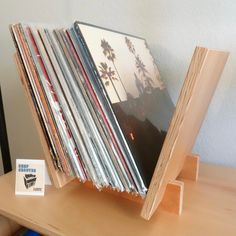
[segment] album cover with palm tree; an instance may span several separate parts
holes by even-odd
[[[120,142],[126,150],[126,153],[131,153],[130,158],[133,158],[135,164],[139,172],[146,187],[148,187],[156,165],[167,131],[174,108],[173,104],[162,80],[155,61],[145,40],[141,38],[102,28],[87,24],[76,22],[74,28],[80,44],[80,53],[86,55],[89,60],[83,62],[83,66],[87,68],[87,72],[95,87],[97,95],[100,99],[109,103],[108,105],[104,106],[105,112],[109,119],[113,127]]]

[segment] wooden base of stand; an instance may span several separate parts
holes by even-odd
[[[183,167],[178,178],[181,178],[189,180],[197,181],[199,172],[199,156],[197,155],[192,155],[194,154],[187,156]]]
[[[184,186],[184,182],[182,181],[176,180],[168,184],[163,198],[160,205],[161,208],[169,212],[181,215],[183,207],[183,200]],[[178,178],[195,181],[197,181],[198,177],[199,169],[199,156],[195,155],[191,155],[187,156],[182,170],[179,175]]]
[[[183,207],[184,182],[179,180],[174,180],[167,185],[165,193],[163,198],[159,206],[161,208],[160,209],[179,215],[181,215]],[[189,180],[197,181],[198,177],[199,163],[199,156],[195,155],[191,155],[187,156],[183,167],[182,170],[179,175],[178,178]],[[125,192],[119,192],[109,189],[104,189],[101,191],[105,192],[110,193],[119,197],[120,197],[139,203],[143,203],[145,199],[143,199],[134,195]],[[93,185],[89,182],[88,182],[84,184],[87,186],[85,187],[93,188],[95,189]]]
[[[163,198],[159,206],[159,208],[168,212],[173,213],[179,215],[181,215],[183,206],[183,200],[184,186],[184,182],[176,180],[168,184]]]

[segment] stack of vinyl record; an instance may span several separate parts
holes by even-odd
[[[76,22],[70,29],[55,29],[23,24],[15,24],[10,27],[21,62],[27,76],[27,82],[36,108],[40,117],[42,127],[50,148],[55,168],[69,176],[76,176],[83,182],[90,180],[97,188],[110,187],[119,191],[125,191],[134,193],[144,197],[147,190],[165,138],[174,107],[163,83],[160,79],[159,72],[148,47],[144,39],[78,22]]]

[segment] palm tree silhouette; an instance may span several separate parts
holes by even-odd
[[[158,81],[159,85],[159,87],[161,90],[165,88],[165,86],[163,82],[160,78],[159,76],[159,72],[156,61],[155,60],[148,46],[146,40],[144,43],[146,48],[149,52],[150,56],[151,56],[154,69],[154,72],[156,76],[156,80]]]
[[[147,75],[148,71],[147,71],[146,67],[140,58],[138,54],[137,56],[135,56],[136,63],[136,67],[137,67],[139,73],[142,74],[144,83],[145,84],[145,88],[144,91],[149,92],[151,92],[153,87],[152,84],[153,86],[153,80],[148,76]]]
[[[125,41],[130,52],[135,55],[135,49],[133,44],[129,38],[127,37],[125,37]]]
[[[115,56],[114,50],[110,45],[105,39],[102,39],[101,42],[101,46],[103,49],[103,53],[107,58],[110,62],[111,61],[115,69],[120,81],[123,88],[126,94],[126,98],[127,96],[127,92],[122,80],[118,71],[115,64],[116,54]]]
[[[138,72],[143,74],[144,77],[146,77],[146,73],[148,73],[148,72],[145,65],[144,64],[140,58],[138,54],[136,57],[135,55],[135,60],[136,66],[138,70]]]
[[[101,74],[100,73],[101,78],[105,80],[105,86],[109,86],[110,84],[111,83],[119,100],[121,101],[121,99],[119,95],[113,82],[113,81],[118,80],[115,76],[115,71],[112,70],[111,67],[108,67],[107,63],[103,62],[101,62],[99,66],[99,67]]]
[[[142,74],[144,78],[144,82],[146,87],[146,91],[149,92],[153,89],[153,82],[152,77],[151,79],[148,75],[147,77],[148,72],[145,65],[140,58],[138,54],[136,57],[135,55],[136,66],[138,70],[139,73],[143,73]]]
[[[142,90],[141,88],[141,84],[139,83],[142,83],[138,78],[136,74],[135,73],[135,78],[136,86],[138,89],[139,93],[142,91],[146,91],[148,92],[152,90],[153,88],[153,82],[152,78],[151,78],[147,76],[148,72],[145,65],[142,61],[139,55],[137,54],[136,53],[135,48],[131,40],[127,37],[125,37],[125,42],[130,52],[134,55],[135,59],[135,63],[137,70],[138,68],[138,73],[142,75],[143,79],[143,82],[146,87]],[[145,40],[145,46],[149,51],[147,44]]]

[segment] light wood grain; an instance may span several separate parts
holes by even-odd
[[[235,236],[236,228],[235,220],[236,218],[236,169],[232,169],[213,165],[200,164],[199,174],[199,178],[198,182],[188,181],[184,181],[184,210],[181,216],[168,213],[160,209],[154,214],[150,221],[143,220],[139,215],[141,209],[141,205],[106,193],[95,191],[78,184],[76,180],[70,183],[61,189],[57,189],[54,187],[47,187],[45,197],[23,197],[14,195],[14,181],[15,175],[13,172],[7,175],[0,177],[0,185],[3,190],[0,195],[0,214],[7,216],[12,219],[25,226],[50,236],[56,235],[77,236],[83,235],[96,236],[119,236],[123,235],[148,236],[168,236],[173,235],[190,236],[209,235],[220,236],[224,235],[231,236]]]
[[[142,217],[148,220],[154,213],[161,201],[168,183],[176,179],[183,167],[186,156],[190,154],[197,135],[202,123],[211,99],[228,57],[228,53],[222,51],[210,50],[206,48],[197,47],[194,53],[185,81],[178,100],[175,112],[171,121],[163,147],[153,176],[149,188],[141,213]]]
[[[178,214],[176,215],[180,215],[182,214],[183,206],[184,187],[184,182],[182,181],[175,180],[174,182],[168,183],[162,200],[159,206],[159,208],[160,208],[168,212]]]
[[[194,181],[197,181],[199,172],[199,165],[200,159],[198,155],[188,155],[185,160],[184,165],[178,177],[181,178]]]

